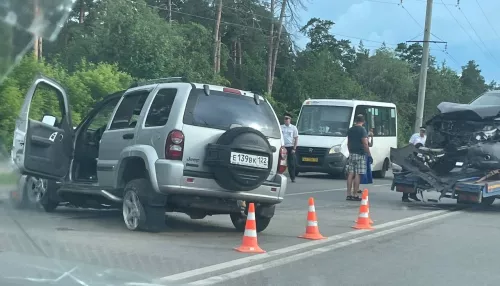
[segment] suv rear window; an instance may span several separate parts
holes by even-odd
[[[255,104],[253,97],[210,90],[210,96],[206,96],[202,89],[193,89],[189,97],[183,119],[184,124],[224,130],[228,130],[233,125],[237,125],[254,128],[262,132],[265,136],[273,138],[281,138],[280,128],[275,116],[269,104],[262,100],[259,105]]]

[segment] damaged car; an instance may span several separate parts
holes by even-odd
[[[283,139],[278,119],[271,105],[266,98],[255,93],[221,86],[191,82],[183,77],[162,78],[136,83],[127,89],[111,94],[96,104],[74,130],[68,94],[59,83],[40,74],[36,77],[28,91],[16,122],[12,150],[12,161],[24,179],[20,182],[17,193],[35,189],[29,178],[46,179],[48,184],[38,184],[36,200],[46,212],[53,212],[60,204],[86,208],[121,208],[125,225],[130,230],[160,231],[165,224],[165,212],[183,212],[195,220],[214,215],[228,215],[237,230],[244,231],[250,202],[255,204],[256,231],[265,231],[274,215],[276,206],[283,201],[287,187],[286,166],[286,149],[282,145]]]
[[[500,91],[495,90],[486,92],[468,104],[462,104],[447,102],[440,103],[437,107],[439,113],[426,122],[427,138],[425,146],[418,148],[412,145],[396,149],[391,149],[391,161],[400,166],[406,171],[415,175],[443,193],[455,181],[468,176],[481,175],[492,170],[500,169]],[[452,172],[456,167],[460,167],[460,171]]]

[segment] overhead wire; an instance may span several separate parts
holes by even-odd
[[[484,17],[487,21],[491,29],[493,30],[497,37],[498,38],[500,39],[500,36],[497,31],[494,27],[484,11],[484,10],[480,4],[478,0],[475,0],[475,1],[480,9]]]
[[[483,45],[488,54],[495,60],[496,64],[500,67],[500,65],[496,57],[490,52],[485,43],[479,35],[466,15],[460,7],[458,4],[457,7],[458,9],[466,20],[470,27],[473,31],[476,36]]]
[[[459,26],[465,33],[474,44],[484,53],[483,49],[481,47],[473,38],[458,20],[455,16],[447,6],[445,6],[445,8],[455,21]],[[439,0],[443,3],[444,3],[443,0]]]
[[[365,0],[363,1],[370,2],[378,3],[389,4],[400,5],[402,1],[400,0],[389,1],[385,0]],[[425,3],[428,1],[426,0],[403,0],[405,1],[416,2]],[[449,6],[454,6],[454,4],[444,3],[436,3],[434,4]]]
[[[190,16],[196,18],[213,21],[216,21],[216,19],[183,12],[174,10],[167,7],[150,5],[151,4],[133,2],[133,0],[126,0],[135,4],[141,4],[146,6],[152,8],[160,10],[167,11],[171,10],[172,13],[176,13],[182,15]],[[336,33],[330,33],[333,35],[339,37],[350,39],[354,39],[359,40],[365,42],[377,43],[382,45],[391,46],[396,46],[399,44],[389,42],[382,40],[383,41],[372,40],[361,37],[354,36]],[[241,24],[225,21],[221,20],[221,22],[227,25],[231,25],[248,28],[258,31],[262,32],[264,37],[270,37],[267,35],[268,31],[267,30],[259,28]],[[444,52],[453,61],[458,65],[460,64],[456,61],[446,50],[439,48],[441,49],[432,49],[430,50],[440,51]],[[413,17],[409,11],[405,9],[416,23],[421,26],[417,20]],[[355,43],[351,42],[352,46],[357,46]],[[386,2],[384,1],[376,1],[379,2]],[[372,45],[370,48],[374,48]]]
[[[171,10],[171,12],[179,14],[193,17],[212,21],[216,21],[216,19],[197,15],[192,14],[178,11],[171,9],[166,8],[168,7],[149,5],[151,4],[133,2],[132,0],[126,0],[135,4],[139,4],[144,5],[151,8],[167,11]],[[362,41],[376,43],[383,44],[391,46],[398,46],[394,43],[389,43],[385,41],[380,41],[372,40],[360,37],[336,33],[330,33],[335,36],[347,38],[360,40]],[[265,35],[263,36],[270,37],[265,34],[269,32],[264,29],[254,27],[236,23],[224,21],[221,20],[221,23],[237,26],[250,28],[255,30],[260,31]]]
[[[438,45],[441,43],[433,43],[437,46],[438,46],[440,51],[442,52],[459,67],[461,66],[459,62],[447,51],[447,46],[443,49],[441,45]],[[406,9],[402,3],[401,3],[397,5],[400,5],[415,23],[422,29],[424,29],[424,28],[416,18]],[[431,32],[431,35],[443,42],[445,42],[445,41]],[[442,4],[446,5],[444,2]]]

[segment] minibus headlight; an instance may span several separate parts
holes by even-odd
[[[341,151],[341,145],[339,144],[340,145],[336,145],[332,147],[329,151],[329,155],[330,154],[340,153]]]

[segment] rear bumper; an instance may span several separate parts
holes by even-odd
[[[175,194],[182,195],[187,195],[203,197],[212,197],[226,199],[239,200],[269,204],[276,204],[281,202],[285,195],[287,184],[287,178],[283,175],[276,175],[273,181],[267,181],[257,188],[253,190],[245,192],[237,192],[221,188],[217,183],[211,173],[190,171],[184,170],[184,164],[181,162],[166,160],[157,160],[155,166],[159,192],[166,195],[171,195]]]
[[[311,163],[302,161],[302,157],[306,156],[299,154],[297,157],[297,165],[296,170],[299,172],[310,172],[333,173],[342,173],[344,170],[347,162],[347,158],[341,153],[334,154],[327,154],[319,158],[319,163]]]

